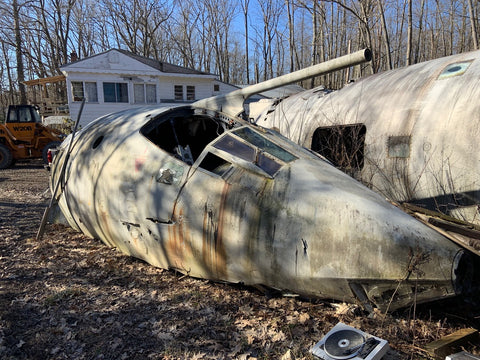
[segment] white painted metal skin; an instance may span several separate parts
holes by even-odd
[[[126,111],[100,118],[80,131],[75,138],[64,174],[58,174],[66,157],[67,139],[52,166],[52,185],[61,176],[63,185],[58,204],[71,226],[124,252],[162,268],[175,269],[191,276],[253,285],[258,284],[309,296],[375,305],[381,309],[393,309],[411,304],[415,300],[421,302],[455,295],[455,291],[470,290],[479,277],[467,278],[464,274],[479,269],[468,252],[387,202],[382,197],[335,168],[322,158],[288,140],[275,132],[250,125],[237,118],[192,106],[173,108],[147,108]],[[192,155],[179,156],[189,145]]]
[[[338,91],[329,93],[316,89],[303,92],[285,99],[271,112],[258,115],[256,121],[258,125],[277,129],[288,138],[308,148],[312,147],[316,129],[344,125],[361,124],[366,127],[364,146],[364,164],[354,175],[374,190],[395,201],[407,201],[452,215],[463,220],[480,223],[480,161],[478,149],[480,134],[480,50],[434,60],[374,75],[353,83]]]

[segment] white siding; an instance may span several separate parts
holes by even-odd
[[[213,79],[206,79],[191,77],[175,77],[160,77],[160,99],[167,100],[174,100],[174,86],[179,85],[183,86],[184,90],[184,99],[186,102],[186,86],[195,86],[195,100],[203,99],[204,98],[214,96],[213,87]]]
[[[97,118],[106,114],[140,106],[143,104],[135,104],[134,101],[133,84],[139,82],[152,83],[157,84],[157,103],[159,102],[159,98],[158,94],[159,90],[159,78],[144,77],[138,78],[134,81],[130,80],[125,80],[123,76],[112,74],[77,73],[76,73],[67,74],[67,94],[71,117],[74,121],[78,116],[78,112],[80,107],[81,101],[73,101],[71,89],[71,81],[79,81],[96,82],[97,84],[98,102],[86,102],[82,113],[81,124],[85,125]],[[125,103],[104,102],[103,83],[105,82],[122,83],[128,83],[128,91],[129,101]]]

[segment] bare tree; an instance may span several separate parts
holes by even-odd
[[[383,31],[382,31],[387,61],[387,69],[393,69],[392,58],[391,60],[390,42],[388,34],[388,30],[385,18],[385,15],[382,3],[382,0],[377,0],[380,16]]]
[[[126,46],[131,52],[145,56],[153,56],[155,33],[159,30],[161,25],[168,20],[172,12],[171,3],[166,1],[161,3],[153,0],[134,0],[131,2],[126,2],[122,0],[109,0],[104,2],[104,10],[109,15],[108,19],[116,37],[117,41],[119,47]]]
[[[408,17],[407,34],[407,39],[406,60],[406,64],[407,66],[411,64],[412,58],[412,47],[413,39],[412,41],[413,23],[412,4],[412,0],[408,0],[408,12],[407,19]]]
[[[250,77],[249,50],[249,35],[248,14],[250,0],[242,0],[240,3],[244,17],[244,21],[245,43],[245,63],[246,83],[249,84],[250,82]]]
[[[12,77],[12,73],[9,56],[8,57],[9,50],[7,50],[8,45],[3,41],[1,43],[2,47],[2,51],[3,57],[4,62],[2,62],[2,79],[4,74],[7,76],[8,80],[6,92],[8,96],[5,96],[5,102],[0,105],[5,108],[7,104],[14,104],[16,103],[14,95],[14,88],[15,90],[14,82]]]
[[[204,0],[205,9],[207,16],[207,26],[209,30],[206,39],[213,47],[215,58],[215,65],[217,72],[220,76],[220,80],[228,82],[230,80],[229,67],[229,50],[231,31],[230,29],[232,20],[235,15],[237,10],[232,3],[227,3],[221,0]]]
[[[201,69],[207,72],[212,72],[215,66],[215,60],[212,54],[214,50],[211,41],[208,41],[208,37],[211,32],[211,26],[208,20],[209,16],[207,12],[204,10],[205,6],[204,6],[203,2],[198,2],[196,11],[199,17],[196,27],[196,32],[198,36],[197,44],[200,58],[200,69]]]
[[[48,72],[55,73],[60,66],[68,61],[69,51],[68,49],[71,43],[71,24],[73,7],[75,0],[37,0],[32,8],[34,12],[30,15],[32,20],[36,18],[36,22],[37,26],[34,32],[38,32],[38,36],[41,38],[41,42],[36,44],[36,51],[37,55],[47,66]],[[32,33],[32,37],[36,35]]]
[[[77,43],[73,47],[72,52],[73,50],[78,57],[85,57],[93,55],[97,51],[103,51],[107,48],[96,46],[102,37],[102,32],[101,27],[97,27],[98,21],[102,18],[102,14],[98,10],[98,8],[88,1],[84,0],[77,0],[73,10],[73,35],[74,39],[73,43]],[[94,35],[100,34],[98,38]]]
[[[460,52],[464,52],[467,47],[467,34],[466,36],[467,30],[467,5],[464,4],[464,6],[462,6],[461,22],[458,28],[459,28],[459,42],[457,45],[457,51]]]
[[[472,0],[467,0],[469,9],[470,20],[471,26],[473,45],[474,49],[478,49],[478,35],[476,25],[476,19],[473,5]]]
[[[294,4],[292,0],[285,0],[285,3],[287,11],[288,26],[289,34],[289,45],[290,67],[290,72],[293,72],[295,69],[296,48],[295,43],[295,30],[294,32],[295,24],[295,8]]]
[[[175,45],[175,49],[179,54],[183,66],[187,67],[196,68],[203,65],[201,60],[199,59],[200,51],[196,48],[195,39],[195,30],[198,26],[198,23],[200,16],[192,2],[186,1],[179,4],[177,15],[173,17],[173,24],[168,24],[167,31],[171,33],[171,39]]]
[[[25,77],[24,73],[23,50],[23,43],[20,31],[20,7],[17,0],[12,0],[13,15],[14,27],[16,56],[17,70],[17,78],[20,96],[20,104],[26,104],[26,92],[24,83]]]
[[[424,19],[425,7],[425,0],[421,0],[420,6],[420,10],[418,18],[418,33],[417,40],[415,43],[414,59],[414,63],[418,63],[420,58],[420,46],[422,39],[422,35]]]
[[[365,0],[353,1],[350,3],[340,0],[325,0],[323,1],[334,3],[342,8],[356,19],[360,37],[357,41],[357,46],[362,47],[367,47],[373,50],[372,32],[372,28],[369,22],[373,21],[373,17],[375,5],[373,0]],[[372,73],[377,71],[376,60],[374,56],[370,64]],[[346,49],[347,43],[344,44]],[[330,54],[333,55],[333,54],[330,50]]]
[[[394,57],[393,68],[398,67],[402,65],[404,60],[403,56],[404,52],[403,50],[405,41],[404,36],[404,31],[406,19],[406,13],[407,1],[403,0],[400,5],[397,3],[393,13],[393,18],[397,20],[394,22],[394,26],[392,30],[395,35],[393,38],[393,47]]]
[[[302,8],[310,14],[311,18],[311,33],[310,44],[309,65],[313,65],[321,61],[320,59],[323,58],[320,54],[322,48],[323,41],[322,41],[324,33],[320,19],[324,19],[325,15],[324,8],[325,4],[314,0],[312,1],[308,1],[300,0],[297,4],[298,8]],[[315,85],[315,78],[313,78],[308,81],[308,86],[312,89]],[[308,46],[308,43],[303,45]]]
[[[249,0],[222,1],[218,0],[185,0],[181,2],[162,0],[131,0],[106,0],[100,4],[85,0],[4,0],[0,5],[0,54],[2,61],[0,68],[0,92],[9,92],[1,95],[0,99],[25,99],[24,79],[56,75],[61,65],[71,60],[70,56],[73,52],[83,58],[116,46],[138,54],[217,74],[222,81],[251,83],[254,71],[255,81],[264,80],[304,66],[328,60],[363,47],[370,47],[375,55],[370,67],[355,67],[354,72],[359,75],[411,64],[433,58],[478,48],[478,14],[480,2],[471,0],[388,0],[257,0],[253,3]],[[323,76],[309,82],[310,86],[321,83],[333,88],[339,88],[345,83],[346,77],[343,71]],[[239,8],[240,27],[233,26]]]
[[[278,27],[283,9],[283,5],[280,0],[270,0],[262,1],[258,0],[258,6],[260,7],[261,23],[258,27],[254,27],[257,35],[257,47],[260,51],[263,64],[263,81],[273,77],[275,45],[275,38],[279,33]]]
[[[246,81],[245,74],[245,59],[244,61],[245,54],[241,42],[234,40],[229,51],[229,55],[230,59],[229,64],[230,82],[234,84],[244,84]]]

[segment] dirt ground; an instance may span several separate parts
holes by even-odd
[[[34,240],[43,212],[49,200],[47,172],[37,160],[17,164],[14,168],[0,171],[0,359],[302,359],[314,359],[308,350],[340,321],[387,340],[391,349],[384,359],[431,359],[423,348],[426,344],[461,329],[480,326],[480,310],[462,302],[448,301],[422,305],[385,315],[379,313],[369,314],[358,307],[339,303],[267,296],[254,289],[191,278],[156,268],[109,248],[99,241],[90,239],[64,226],[48,224],[42,241]],[[464,349],[479,355],[479,345],[467,343]]]

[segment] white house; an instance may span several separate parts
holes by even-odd
[[[82,100],[85,96],[86,101],[81,118],[80,125],[85,125],[103,115],[129,108],[155,104],[189,102],[230,92],[239,88],[232,85],[219,81],[216,75],[198,71],[147,58],[120,49],[112,49],[105,52],[64,65],[60,69],[66,78],[68,102],[71,118],[76,121]]]

